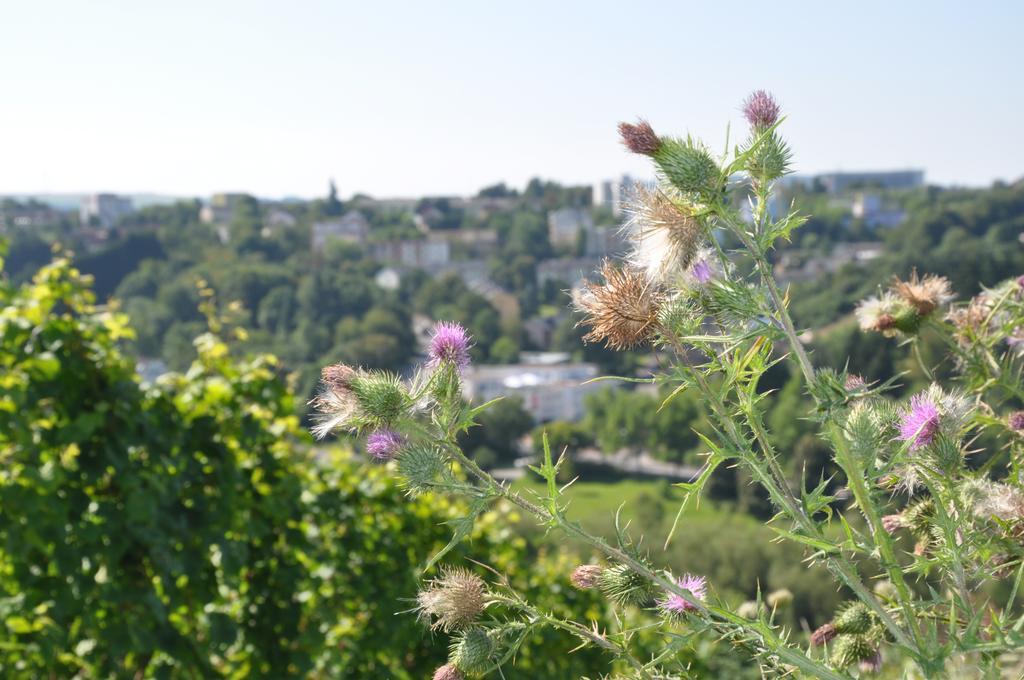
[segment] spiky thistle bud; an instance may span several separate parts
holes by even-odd
[[[846,376],[844,383],[844,389],[850,393],[858,393],[863,391],[867,388],[867,384],[862,376],[855,374],[850,374]]]
[[[471,675],[482,674],[489,670],[493,664],[493,656],[495,645],[489,634],[483,628],[472,628],[465,631],[453,641],[449,653],[449,662],[461,672]]]
[[[821,646],[833,640],[838,634],[834,625],[830,622],[819,627],[811,634],[811,644],[815,646]]]
[[[576,308],[585,315],[581,323],[590,326],[591,330],[582,338],[586,342],[596,342],[604,340],[611,349],[628,349],[643,343],[651,337],[657,327],[659,311],[665,299],[664,293],[642,273],[631,267],[619,268],[605,260],[601,268],[604,284],[586,282],[575,297]]]
[[[674,581],[679,588],[689,592],[691,596],[689,599],[675,593],[666,591],[661,599],[657,600],[657,605],[663,614],[672,617],[678,617],[690,611],[695,611],[699,607],[691,600],[703,601],[706,595],[707,584],[704,576],[685,574]]]
[[[891,289],[893,293],[914,309],[917,315],[923,317],[930,314],[941,305],[945,304],[952,300],[953,296],[949,280],[944,277],[933,275],[926,275],[923,279],[919,278],[916,270],[913,270],[909,280],[903,282],[898,277],[894,277]]]
[[[845,668],[853,664],[870,659],[877,651],[865,635],[843,635],[836,642],[831,657],[833,665],[838,668]]]
[[[774,609],[784,607],[792,603],[794,596],[792,592],[786,588],[782,588],[774,591],[767,596],[765,600],[768,606]]]
[[[445,569],[439,577],[432,580],[427,584],[427,588],[419,593],[417,597],[418,609],[422,617],[433,620],[432,628],[447,632],[462,629],[473,623],[483,610],[485,605],[486,584],[480,577],[467,570],[457,567]]]
[[[695,196],[702,200],[710,200],[716,198],[725,183],[721,169],[704,146],[692,138],[682,139],[663,139],[660,147],[653,157],[663,176],[676,188],[685,194]]]
[[[445,466],[445,461],[440,452],[433,448],[413,445],[405,447],[397,454],[397,471],[403,485],[412,496],[429,490],[431,485],[443,471]]]
[[[743,102],[743,113],[749,125],[757,131],[769,128],[777,122],[781,108],[772,95],[764,90],[756,90]]]
[[[358,412],[361,417],[355,421],[359,428],[371,427],[376,429],[387,428],[410,410],[412,406],[411,399],[400,378],[396,375],[384,372],[366,372],[353,379],[350,388],[358,404]]]
[[[598,577],[598,587],[605,597],[621,605],[631,604],[640,605],[646,604],[653,597],[655,585],[644,576],[636,572],[628,566],[620,564],[605,568]]]
[[[873,620],[871,612],[866,605],[861,602],[852,602],[845,607],[835,618],[833,623],[837,632],[841,634],[859,634],[866,633],[871,627]]]
[[[571,584],[578,589],[584,590],[593,588],[597,585],[603,569],[600,565],[590,564],[577,566],[573,571],[570,577]]]
[[[437,669],[433,676],[433,680],[464,680],[464,676],[457,667],[450,663],[447,663]]]
[[[620,122],[618,128],[622,142],[630,152],[643,155],[652,156],[661,148],[662,141],[656,134],[651,126],[646,120],[641,119],[635,124]]]

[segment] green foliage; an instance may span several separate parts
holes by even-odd
[[[140,386],[132,362],[117,345],[131,336],[124,316],[96,306],[83,278],[66,260],[57,260],[24,286],[0,285],[0,359],[6,376],[0,389],[0,446],[5,462],[0,481],[0,611],[6,624],[0,631],[0,673],[11,678],[60,677],[424,677],[447,656],[444,642],[427,636],[412,616],[395,617],[415,591],[423,554],[437,550],[447,539],[443,522],[465,514],[465,507],[429,494],[410,500],[383,467],[359,467],[339,453],[309,452],[276,361],[264,355],[238,361],[218,338],[208,333],[196,340],[197,358],[186,374],[171,374],[152,387]],[[516,579],[517,585],[559,611],[593,612],[593,597],[552,598],[552,587],[563,579],[569,565],[528,552],[525,542],[496,527],[496,516],[479,520],[471,530],[478,555],[503,569],[530,560],[534,568]],[[538,632],[523,649],[523,677],[578,677],[594,660],[589,652],[566,657],[571,642]]]

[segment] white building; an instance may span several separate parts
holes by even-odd
[[[314,222],[311,228],[312,251],[320,252],[328,241],[335,240],[349,243],[362,244],[367,240],[370,226],[363,214],[356,210],[350,210],[339,218]]]
[[[536,270],[538,286],[542,286],[549,281],[554,281],[575,288],[586,279],[591,277],[601,264],[597,258],[588,258],[572,259],[560,258],[541,261],[537,266]]]
[[[580,232],[585,232],[593,228],[593,220],[588,210],[577,208],[565,208],[548,212],[549,242],[554,246],[566,246],[575,247],[580,237]]]
[[[110,228],[123,218],[134,211],[132,201],[128,198],[112,194],[101,193],[89,195],[82,198],[80,205],[80,221],[82,225],[89,225],[94,219],[101,227]]]
[[[587,395],[604,388],[600,383],[583,384],[599,375],[597,366],[589,363],[538,363],[532,364],[497,365],[479,365],[468,370],[463,383],[464,396],[470,400],[483,402],[502,396],[516,396],[522,398],[524,407],[532,416],[536,422],[547,422],[555,420],[579,421],[585,413],[584,400]]]
[[[622,214],[622,206],[637,185],[641,185],[651,189],[657,187],[657,182],[650,180],[637,180],[628,175],[622,175],[619,179],[599,181],[594,187],[593,194],[593,206],[611,209],[614,215]]]

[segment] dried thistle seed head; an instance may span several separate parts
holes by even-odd
[[[763,130],[772,126],[777,122],[781,108],[772,95],[764,90],[756,90],[743,102],[743,113],[749,125],[756,130]]]
[[[825,623],[814,631],[811,636],[811,644],[814,646],[821,646],[833,640],[838,634],[833,623]]]
[[[900,329],[900,320],[909,311],[903,303],[892,293],[887,291],[881,295],[868,298],[860,302],[855,309],[855,314],[861,329],[865,331],[879,332],[888,337],[894,337]]]
[[[923,317],[928,315],[940,306],[950,302],[953,298],[950,282],[944,277],[932,275],[926,275],[923,279],[919,278],[915,269],[908,281],[902,281],[898,277],[894,277],[891,289],[893,293],[913,308],[918,315]]]
[[[570,577],[570,580],[573,586],[582,590],[590,589],[594,587],[598,584],[599,577],[603,569],[600,565],[590,564],[577,566],[573,571]]]
[[[794,596],[792,592],[789,589],[783,588],[774,591],[768,595],[765,601],[769,607],[774,609],[784,607],[792,603]]]
[[[630,262],[636,268],[646,273],[653,282],[668,283],[685,272],[697,254],[704,232],[703,226],[683,205],[661,188],[652,189],[637,183],[623,207],[629,218],[625,225],[632,243]]]
[[[347,365],[338,363],[324,367],[321,372],[321,380],[327,387],[336,391],[342,392],[350,389],[351,380],[356,376],[357,372],[355,369]]]
[[[635,124],[623,122],[619,123],[618,129],[623,143],[631,152],[650,156],[655,154],[661,146],[661,140],[647,121],[641,119]]]
[[[960,493],[963,504],[969,507],[977,518],[982,519],[995,518],[1004,523],[1018,522],[1024,518],[1024,493],[1012,486],[981,478],[966,481],[962,486]]]
[[[631,267],[617,267],[605,260],[601,268],[604,284],[586,282],[575,296],[575,305],[584,316],[581,324],[590,326],[591,330],[582,338],[586,342],[604,341],[612,349],[628,349],[643,343],[652,336],[657,326],[659,311],[665,299],[664,293],[641,272]]]
[[[435,671],[433,676],[433,680],[464,680],[464,676],[457,667],[450,663],[446,663]]]
[[[467,570],[460,568],[450,568],[443,571],[439,577],[429,582],[427,588],[419,593],[417,597],[418,609],[422,617],[433,620],[432,628],[448,632],[465,628],[475,620],[483,610],[485,603],[486,585],[480,577]]]
[[[743,618],[752,619],[757,618],[761,607],[757,601],[745,601],[736,609],[736,613]]]
[[[322,439],[332,432],[341,429],[352,430],[358,427],[360,411],[357,397],[352,388],[362,374],[357,370],[343,364],[336,364],[322,368],[320,389],[317,394],[310,402],[316,412],[313,417],[315,424],[311,430],[316,439]]]
[[[471,675],[482,674],[489,670],[493,664],[494,642],[485,630],[480,628],[469,628],[453,641],[449,653],[449,662],[462,672]]]

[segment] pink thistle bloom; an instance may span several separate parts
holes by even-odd
[[[681,615],[688,611],[692,611],[698,609],[695,605],[686,599],[674,593],[667,592],[664,598],[656,602],[659,609],[665,614],[677,616]],[[681,578],[676,579],[676,584],[681,588],[690,592],[694,599],[701,601],[705,598],[707,585],[705,577],[685,573]]]
[[[444,363],[449,363],[455,366],[460,371],[468,367],[470,363],[469,349],[471,345],[471,339],[469,333],[460,324],[449,322],[439,322],[434,328],[428,353],[429,357],[429,365],[436,368]]]
[[[909,408],[903,415],[899,424],[900,433],[897,439],[909,442],[911,450],[917,450],[932,443],[939,429],[940,417],[937,405],[923,393],[912,397]]]
[[[693,277],[699,284],[704,285],[710,282],[713,277],[713,271],[709,263],[705,259],[701,259],[694,263],[691,270]]]
[[[397,432],[387,429],[382,429],[374,432],[369,435],[366,445],[366,450],[375,460],[384,461],[392,460],[406,443],[405,438]]]
[[[756,90],[744,101],[743,112],[746,119],[753,128],[761,130],[771,127],[777,121],[781,110],[779,105],[769,93],[763,90]]]
[[[1008,425],[1011,430],[1020,432],[1024,431],[1024,411],[1017,411],[1009,415],[1008,420]]]

